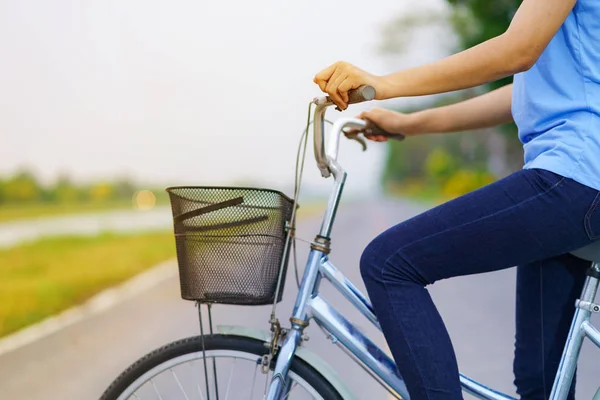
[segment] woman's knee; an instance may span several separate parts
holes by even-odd
[[[381,269],[385,261],[381,259],[380,254],[382,245],[378,237],[370,242],[363,251],[360,260],[360,271],[364,282],[367,282],[381,276]]]
[[[379,281],[383,279],[390,281],[415,283],[424,286],[433,282],[426,278],[424,273],[415,262],[410,262],[404,251],[410,246],[401,247],[403,241],[396,230],[392,236],[390,230],[382,234],[369,243],[363,252],[360,261],[360,269],[363,281]]]

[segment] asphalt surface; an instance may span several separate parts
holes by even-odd
[[[102,313],[0,357],[0,399],[57,400],[97,399],[110,382],[127,366],[151,350],[173,340],[199,334],[197,311],[193,304],[180,299],[177,279],[172,279]],[[454,279],[437,283],[430,289],[453,339],[461,371],[467,375],[508,394],[515,395],[512,380],[512,357],[513,351],[515,270],[510,269],[500,272]],[[368,203],[341,205],[333,233],[331,261],[352,281],[364,291],[358,268],[360,253],[372,237],[386,228],[423,210],[422,206],[405,202],[372,201]],[[340,350],[329,342],[317,327],[311,325],[307,330],[311,340],[305,345],[328,361],[349,385],[359,399],[388,399],[386,392]],[[246,325],[268,330],[269,307],[214,306],[215,324]],[[587,342],[580,361],[577,399],[591,399],[600,382],[597,372],[597,351]],[[278,307],[279,319],[287,321],[296,295],[293,273],[289,270],[284,301]],[[354,309],[324,284],[323,295],[347,315],[356,316]],[[302,221],[298,230],[298,237],[312,239],[319,225],[318,220]],[[351,319],[380,345],[385,346],[382,336],[360,316]],[[307,245],[300,245],[300,260],[305,260]]]

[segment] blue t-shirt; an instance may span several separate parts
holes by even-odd
[[[528,71],[515,75],[513,90],[512,113],[519,130],[519,137],[524,146],[525,168],[539,168],[549,170],[600,191],[600,0],[578,0],[574,8],[534,66]]]

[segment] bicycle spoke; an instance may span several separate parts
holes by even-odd
[[[172,368],[170,370],[171,374],[172,372],[173,377],[181,390],[186,400],[190,400],[188,396],[176,375]]]
[[[205,373],[197,369],[203,369],[204,360],[210,364],[212,358],[219,366],[218,374],[220,378],[218,395],[220,400],[242,399],[251,400],[263,399],[267,392],[273,377],[273,371],[269,370],[267,374],[262,374],[260,359],[254,354],[225,349],[207,350],[205,360],[202,352],[192,352],[167,361],[162,369],[156,367],[146,372],[146,377],[142,376],[126,391],[122,392],[130,400],[140,400],[149,397],[156,400],[168,400],[177,398],[183,400],[208,400],[205,394],[209,388],[210,400],[216,400],[211,382],[213,378],[210,373],[208,382],[204,382]],[[316,390],[294,371],[290,371],[289,380],[284,387],[285,392],[282,396],[281,400],[306,398],[324,400]],[[265,383],[259,380],[265,378]]]
[[[283,400],[287,400],[290,394],[298,385],[295,381],[293,385],[290,389],[286,395],[283,399]]]
[[[199,384],[196,385],[200,396],[201,400],[204,400],[204,398],[202,394],[202,391]]]
[[[228,381],[227,387],[225,400],[227,400],[229,395],[230,388],[233,376],[233,372],[234,372],[237,360],[238,359],[234,359],[233,364],[232,362],[232,367]]]
[[[250,390],[250,395],[249,399],[251,400],[252,399],[252,395],[254,390],[256,381],[256,377],[258,369],[259,364],[258,363],[255,365],[254,376],[251,392]]]
[[[213,372],[214,374],[213,379],[214,377],[215,394],[216,400],[219,400],[219,395],[217,377],[217,372],[216,361],[214,357],[213,360]]]
[[[157,395],[159,399],[159,400],[163,400],[163,399],[160,394],[153,380],[151,379],[150,381],[153,387],[155,392]]]
[[[201,400],[205,400],[202,393],[202,390],[199,383],[197,383],[196,386],[199,395]],[[191,361],[190,364],[190,366],[192,370],[192,375],[196,375],[194,374],[195,370],[194,365],[197,364],[193,361]]]

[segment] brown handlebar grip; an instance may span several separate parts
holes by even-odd
[[[373,136],[377,135],[387,137],[385,138],[401,141],[405,139],[405,136],[401,134],[393,134],[384,130],[378,126],[373,123],[369,121],[363,133],[366,136]]]
[[[376,93],[374,87],[368,85],[364,85],[357,88],[358,89],[353,89],[348,91],[348,100],[349,98],[348,104],[354,104],[362,102],[369,101],[374,99]],[[327,101],[331,103],[331,100],[329,96],[327,96]]]
[[[348,104],[354,104],[366,101],[374,100],[376,93],[374,87],[369,85],[363,85],[356,89],[348,91],[348,100],[349,98]]]

